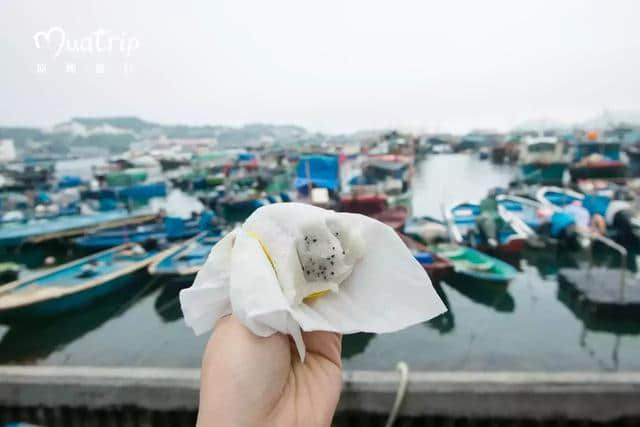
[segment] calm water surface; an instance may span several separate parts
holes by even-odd
[[[358,334],[344,338],[343,353],[345,367],[349,369],[393,369],[398,360],[405,360],[412,369],[443,370],[518,370],[529,371],[590,370],[640,370],[640,322],[605,323],[586,318],[582,319],[569,308],[571,302],[558,293],[556,271],[559,266],[586,266],[585,256],[562,254],[559,258],[553,250],[526,252],[519,262],[521,272],[504,292],[488,285],[467,286],[444,283],[439,286],[450,308],[449,312],[432,321],[395,333],[382,335]],[[0,326],[0,363],[69,365],[199,367],[207,336],[195,337],[183,323],[177,300],[178,286],[148,280],[145,284],[110,297],[83,311],[49,321],[10,327]],[[428,158],[417,166],[414,187],[414,214],[440,215],[440,204],[483,197],[489,188],[506,185],[515,172],[509,167],[497,167],[468,155],[442,155]],[[595,259],[600,264],[615,265],[620,260],[605,251]]]

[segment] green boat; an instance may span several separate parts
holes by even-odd
[[[562,184],[563,180],[567,180],[568,168],[568,163],[564,151],[564,145],[555,137],[528,137],[523,140],[519,161],[520,173],[520,180],[526,183],[535,184]]]
[[[453,263],[455,273],[478,281],[491,282],[502,284],[506,284],[512,280],[516,275],[517,271],[514,267],[507,263],[476,250],[468,247],[451,244],[439,244],[432,247],[433,252],[441,257],[445,258]]]

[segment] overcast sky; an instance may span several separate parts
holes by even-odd
[[[322,131],[343,132],[367,128],[400,127],[415,129],[463,131],[478,127],[503,129],[525,120],[546,117],[567,121],[583,120],[604,110],[640,110],[640,1],[606,1],[568,0],[556,1],[461,1],[283,0],[129,1],[69,1],[1,0],[0,5],[0,125],[49,125],[77,116],[132,115],[164,123],[240,125],[249,122],[291,123]],[[40,49],[35,48],[34,33],[60,27],[69,44],[91,36],[84,52],[55,51],[62,36],[60,30],[50,33],[49,44],[40,36]],[[99,37],[104,50],[106,37],[121,37],[130,47],[128,56],[113,43],[111,51],[96,52]],[[76,73],[68,72],[66,64],[76,64]],[[46,73],[37,73],[38,64],[46,65]],[[104,74],[95,73],[98,65],[104,64]]]

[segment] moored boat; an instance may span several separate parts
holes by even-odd
[[[179,279],[180,281],[191,282],[194,278],[196,274],[205,262],[212,248],[220,239],[220,237],[204,232],[189,240],[181,244],[176,246],[175,250],[167,253],[164,257],[158,259],[150,265],[148,269],[150,274],[154,276],[168,276],[174,279]]]
[[[610,179],[623,178],[627,176],[629,162],[628,158],[621,148],[621,144],[617,142],[610,142],[590,140],[577,143],[572,147],[570,171],[572,180],[586,179],[591,178],[606,178]]]
[[[129,242],[140,243],[151,240],[161,241],[166,240],[178,240],[190,238],[205,230],[214,230],[212,223],[214,216],[212,212],[206,211],[196,218],[192,220],[186,220],[176,217],[166,217],[162,223],[155,222],[143,224],[135,226],[130,226],[118,227],[88,234],[80,238],[74,239],[74,243],[78,246],[91,249],[112,247]]]
[[[26,243],[38,243],[46,240],[76,236],[94,230],[147,222],[155,218],[156,214],[147,209],[143,209],[131,212],[125,209],[116,209],[108,211],[98,212],[88,214],[56,217],[51,219],[35,219],[13,223],[0,224],[0,246],[15,246]]]
[[[516,268],[505,262],[469,247],[452,244],[439,244],[433,246],[432,249],[435,254],[449,260],[453,264],[455,273],[466,277],[472,279],[485,282],[491,282],[501,284],[506,284],[514,278],[517,272]]]
[[[85,306],[97,299],[128,285],[140,283],[134,279],[138,273],[143,272],[148,265],[165,254],[164,250],[156,248],[143,248],[136,244],[125,244],[63,265],[28,278],[0,286],[0,321],[7,323],[27,318],[48,317]]]
[[[410,249],[416,259],[427,272],[433,282],[438,282],[441,280],[446,280],[453,272],[453,264],[448,260],[438,255],[432,251],[425,245],[402,233],[398,233],[400,237],[408,248]]]
[[[511,222],[499,208],[498,202],[494,199],[488,203],[484,201],[480,204],[469,202],[464,202],[452,205],[445,213],[445,218],[450,226],[453,241],[459,244],[465,243],[483,250],[497,249],[506,253],[517,253],[523,249],[527,238],[523,231],[512,227]],[[484,205],[491,205],[490,208],[483,208]]]
[[[388,207],[387,195],[376,193],[365,193],[363,194],[353,193],[340,196],[340,210],[346,212],[357,213],[369,216],[378,220],[388,225],[397,231],[402,231],[406,220],[409,216],[409,212],[407,208],[403,206]]]
[[[526,183],[549,184],[560,184],[564,181],[568,180],[567,172],[568,162],[564,153],[564,144],[556,137],[527,137],[523,139],[519,157],[520,176],[520,180]]]

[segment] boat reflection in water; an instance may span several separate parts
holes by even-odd
[[[447,311],[425,323],[429,327],[438,330],[441,335],[449,333],[455,328],[455,320],[453,312],[447,296],[443,287],[440,282],[433,281],[432,283],[436,291],[447,308]]]
[[[53,319],[35,319],[12,325],[0,340],[0,363],[5,364],[15,363],[24,364],[35,363],[40,360],[45,359],[51,354],[62,350],[68,345],[101,326],[111,319],[119,316],[134,305],[157,287],[157,282],[150,282],[134,295],[128,292],[117,292],[103,298],[80,310],[70,311]]]
[[[154,307],[156,312],[163,322],[170,323],[182,319],[183,317],[179,301],[179,294],[180,290],[190,286],[190,283],[186,284],[176,281],[171,281],[164,286],[154,302]]]
[[[624,317],[618,316],[614,318],[590,310],[587,305],[583,303],[582,299],[576,297],[564,287],[558,287],[557,299],[565,305],[571,312],[582,324],[582,330],[578,339],[580,347],[592,357],[596,360],[601,369],[617,371],[619,367],[619,358],[621,343],[622,336],[635,336],[640,335],[640,320],[629,317]],[[591,347],[588,341],[588,332],[613,334],[615,337],[611,353],[611,363],[605,361],[597,358],[596,350]]]
[[[515,300],[509,292],[507,286],[480,280],[476,280],[458,275],[454,275],[452,278],[448,279],[446,283],[453,287],[459,292],[474,301],[492,308],[499,312],[513,312],[515,309]]]
[[[371,333],[366,333],[362,332],[358,333],[346,335],[343,336],[342,345],[342,359],[349,359],[359,354],[363,353],[367,347],[369,343],[377,334]]]

